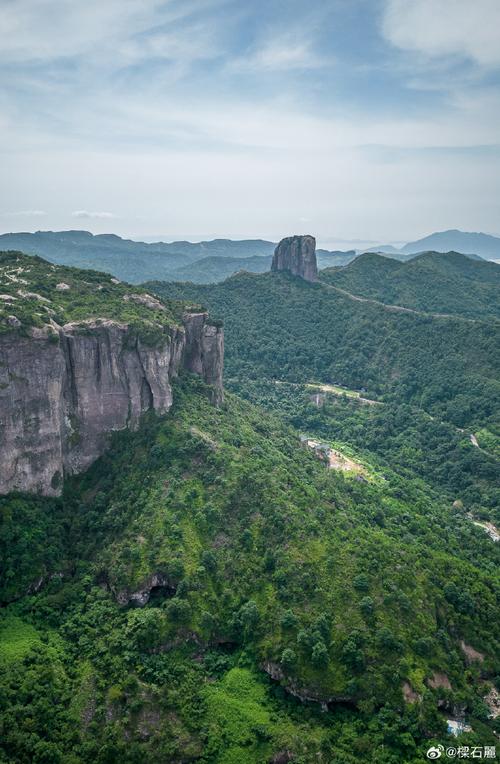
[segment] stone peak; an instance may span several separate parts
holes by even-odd
[[[316,242],[314,237],[310,235],[296,235],[289,237],[283,238],[276,247],[273,258],[271,269],[273,271],[287,271],[307,281],[317,281]]]

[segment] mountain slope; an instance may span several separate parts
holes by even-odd
[[[210,256],[176,269],[173,275],[177,281],[191,281],[194,283],[213,283],[222,281],[240,270],[244,270],[249,272],[260,273],[270,270],[272,256],[256,256],[239,258],[235,257],[215,256]]]
[[[125,240],[114,234],[94,235],[85,231],[39,231],[35,233],[11,233],[0,235],[0,250],[16,250],[31,254],[39,255],[54,263],[99,270],[108,272],[121,279],[134,283],[150,279],[172,279],[176,269],[208,256],[223,257],[236,255],[240,257],[249,257],[257,255],[271,255],[275,244],[262,240],[244,240],[240,241],[218,240],[195,243],[183,241],[168,243],[160,242],[148,243]]]
[[[251,379],[262,378],[288,380],[293,382],[317,380],[368,391],[368,397],[381,396],[386,400],[417,404],[435,416],[461,427],[473,427],[497,422],[500,408],[499,359],[500,334],[496,328],[480,321],[459,317],[439,318],[402,309],[392,309],[342,293],[326,283],[309,284],[283,274],[239,274],[220,284],[211,286],[148,284],[159,295],[166,294],[196,301],[208,306],[213,314],[224,319],[226,342],[226,376]]]
[[[441,253],[426,252],[404,263],[374,254],[361,255],[344,268],[324,270],[321,275],[322,280],[358,295],[373,298],[382,302],[429,312],[463,315],[474,318],[500,317],[500,267],[495,263],[472,259],[456,252]]]
[[[94,235],[85,231],[39,231],[35,233],[10,233],[0,235],[0,250],[14,250],[43,257],[53,263],[108,272],[121,279],[134,283],[152,279],[191,281],[198,283],[210,283],[221,281],[241,269],[259,273],[269,269],[275,243],[260,239],[246,240],[218,239],[193,243],[185,241],[147,243],[123,239],[113,234]],[[321,267],[346,264],[355,257],[355,251],[342,252],[318,250],[318,261]]]
[[[332,473],[299,446],[297,435],[263,412],[229,396],[224,410],[211,407],[200,384],[190,377],[177,386],[173,410],[164,418],[148,417],[137,433],[117,433],[111,450],[83,476],[68,482],[62,499],[2,498],[2,600],[21,596],[0,617],[3,732],[1,746],[8,760],[23,762],[166,761],[260,764],[289,751],[297,761],[396,764],[421,761],[431,736],[446,740],[443,711],[450,713],[457,703],[473,714],[478,731],[467,739],[472,745],[494,742],[483,701],[499,650],[497,586],[490,572],[496,549],[465,520],[411,488],[408,493],[387,481],[357,482]],[[472,647],[484,657],[469,664]],[[365,744],[352,748],[352,740],[361,736]]]

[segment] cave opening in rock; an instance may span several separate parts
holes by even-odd
[[[151,588],[149,596],[148,604],[151,606],[161,606],[165,600],[174,597],[176,593],[176,588],[171,586],[165,585],[156,585]]]

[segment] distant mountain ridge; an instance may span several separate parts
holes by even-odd
[[[455,229],[436,232],[415,241],[409,242],[399,249],[391,245],[383,245],[370,250],[396,256],[403,255],[412,255],[427,251],[446,252],[455,251],[469,256],[476,255],[486,259],[500,259],[500,237],[478,232],[466,232]]]
[[[269,270],[276,243],[262,239],[235,240],[223,239],[196,242],[182,241],[146,243],[122,238],[115,234],[95,234],[80,230],[8,233],[0,235],[0,250],[16,250],[32,255],[39,255],[53,263],[109,272],[118,278],[133,283],[141,283],[145,281],[192,281],[196,283],[217,283],[242,270],[254,273],[260,273]],[[469,234],[458,231],[449,231],[434,234],[418,241],[409,243],[399,250],[391,245],[382,245],[369,250],[380,252],[393,260],[408,261],[421,251],[459,251],[471,258],[500,259],[500,239],[486,234]],[[347,265],[360,254],[360,250],[334,251],[318,249],[316,253],[319,268]]]
[[[87,231],[72,230],[68,231],[38,231],[34,233],[7,233],[0,236],[0,249],[21,251],[27,254],[38,254],[53,263],[106,271],[121,279],[136,283],[149,279],[172,279],[179,278],[175,271],[205,257],[237,257],[272,256],[275,244],[261,239],[235,241],[224,239],[194,243],[185,241],[147,243],[124,239],[115,234],[102,234],[94,235]]]
[[[276,243],[261,239],[240,240],[222,239],[197,242],[181,241],[148,243],[124,239],[115,234],[95,234],[81,230],[45,231],[0,234],[0,250],[12,250],[40,256],[55,264],[106,271],[123,280],[136,283],[148,280],[184,281],[188,280],[198,283],[219,282],[241,269],[258,273],[269,270]],[[346,264],[356,256],[355,249],[344,252],[318,250],[318,262],[320,267]]]

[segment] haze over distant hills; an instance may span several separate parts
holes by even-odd
[[[249,240],[235,241],[219,239],[208,242],[191,243],[186,241],[149,243],[127,240],[113,234],[94,235],[88,231],[71,230],[58,232],[46,231],[38,231],[34,233],[8,233],[0,236],[0,250],[17,250],[30,254],[37,254],[56,264],[61,264],[107,271],[121,279],[136,283],[148,279],[185,279],[185,276],[176,274],[176,270],[207,257],[235,257],[242,258],[271,255],[274,249],[274,243],[261,240]]]
[[[15,250],[44,257],[52,263],[106,271],[121,279],[134,283],[152,280],[179,281],[191,281],[195,283],[217,283],[241,270],[258,273],[269,270],[275,243],[264,239],[236,240],[224,239],[196,242],[182,241],[150,243],[124,239],[114,234],[93,234],[87,231],[71,230],[67,231],[44,231],[0,234],[0,250]],[[422,251],[461,252],[473,258],[500,259],[500,237],[454,231],[433,234],[423,239],[408,243],[400,249],[388,244],[374,247],[369,251],[376,251],[396,260],[405,261]],[[318,268],[323,268],[346,265],[365,250],[353,249],[345,251],[317,249]]]
[[[500,238],[495,236],[482,233],[466,232],[454,229],[440,232],[436,232],[418,240],[410,242],[398,249],[391,245],[386,245],[372,248],[385,254],[400,255],[410,255],[426,251],[446,252],[453,251],[469,255],[478,255],[485,259],[500,259]]]
[[[107,271],[121,279],[134,283],[139,283],[146,280],[175,280],[207,283],[220,281],[240,270],[259,273],[268,270],[276,243],[260,239],[250,240],[218,239],[193,243],[185,241],[147,243],[124,239],[114,234],[104,234],[94,235],[88,231],[71,230],[58,232],[44,231],[0,234],[0,250],[14,250],[47,258],[51,263]],[[338,252],[318,250],[318,264],[322,267],[348,264],[356,255],[356,251]]]

